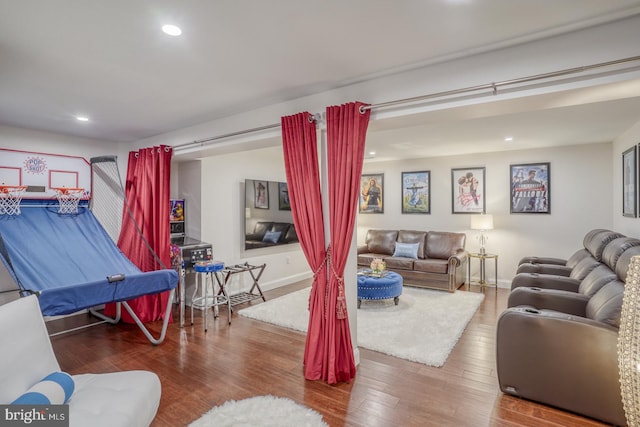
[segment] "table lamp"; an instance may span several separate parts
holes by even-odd
[[[485,244],[488,239],[486,231],[493,229],[493,216],[490,214],[471,215],[471,229],[476,230],[482,231],[478,237],[480,244],[480,254],[486,254]]]

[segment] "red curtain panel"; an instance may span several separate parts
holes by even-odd
[[[170,258],[170,228],[169,224],[170,204],[170,170],[173,151],[171,147],[162,145],[129,152],[127,174],[125,184],[125,194],[129,207],[124,205],[122,227],[118,242],[118,246],[127,257],[143,272],[167,268],[171,265]],[[154,321],[163,319],[170,292],[159,294],[142,296],[128,303],[142,322]],[[105,314],[113,316],[115,312],[115,304],[110,304],[105,309]],[[127,312],[122,311],[122,322],[135,323]],[[153,250],[158,257],[154,257],[148,248]]]
[[[285,166],[293,218],[302,248],[314,275],[309,304],[309,323],[304,356],[304,378],[311,380],[323,380],[330,384],[349,381],[355,377],[356,371],[344,292],[344,281],[343,276],[354,227],[360,179],[364,154],[364,143],[370,112],[360,113],[361,102],[327,108],[327,134],[331,240],[328,254],[325,244],[322,198],[318,165],[315,124],[309,121],[310,114],[306,112],[281,118]]]
[[[366,136],[371,110],[359,111],[364,104],[358,102],[336,106],[326,107],[327,137],[328,179],[330,230],[330,268],[328,288],[327,309],[329,314],[328,331],[329,360],[334,364],[329,371],[334,373],[333,381],[349,381],[354,377],[356,372],[344,290],[344,272],[351,245],[355,224],[358,202],[360,179],[362,173]]]
[[[326,272],[326,258],[322,199],[317,152],[316,129],[315,123],[309,120],[311,116],[307,111],[292,116],[282,117],[281,124],[285,169],[288,186],[292,215],[300,243],[308,263],[314,274],[309,303],[310,314],[304,354],[304,374],[306,379],[315,380],[327,378],[327,367],[325,361],[325,320],[324,311],[327,279]]]

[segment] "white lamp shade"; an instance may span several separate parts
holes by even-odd
[[[493,216],[490,214],[483,214],[479,215],[471,215],[471,229],[478,230],[489,230],[493,229]]]

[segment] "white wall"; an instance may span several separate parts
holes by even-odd
[[[613,174],[613,202],[612,206],[613,224],[613,229],[631,237],[640,238],[640,218],[631,218],[622,216],[622,153],[635,145],[640,144],[640,117],[639,121],[626,132],[614,141],[613,148],[612,164]],[[636,187],[636,195],[640,194]]]
[[[120,146],[116,143],[76,137],[33,130],[0,125],[0,148],[56,154],[83,157],[88,161],[92,157],[107,155],[118,155],[120,161]],[[126,153],[125,155],[125,168],[126,166]]]
[[[456,231],[467,233],[467,249],[474,251],[478,250],[477,233],[469,229],[470,215],[451,213],[451,168],[470,167],[486,167],[487,212],[494,215],[495,229],[489,233],[488,250],[499,255],[499,267],[498,276],[501,286],[508,286],[520,258],[529,255],[542,255],[566,258],[580,247],[585,233],[594,228],[614,228],[613,214],[614,194],[610,191],[614,185],[611,143],[570,146],[552,149],[522,150],[460,156],[416,159],[399,162],[370,162],[365,164],[364,173],[385,173],[385,214],[362,214],[358,216],[357,231],[358,243],[363,244],[367,228],[378,228]],[[202,217],[202,240],[213,243],[215,257],[229,264],[247,261],[258,264],[266,262],[268,266],[261,281],[266,289],[290,283],[310,273],[304,256],[298,245],[248,251],[243,250],[242,230],[244,218],[242,184],[245,178],[285,181],[281,148],[277,147],[211,157],[201,160],[202,180],[195,173],[191,178],[191,183],[181,180],[180,187],[186,190],[178,196],[183,198],[194,186],[201,185],[203,189],[201,213]],[[509,214],[510,178],[508,165],[550,161],[551,191],[551,214]],[[431,215],[401,215],[401,171],[431,170]],[[472,274],[477,275],[477,265],[472,265]],[[187,170],[193,171],[197,169],[190,163]],[[488,266],[488,276],[494,274]]]
[[[186,165],[182,162],[179,166],[181,172],[178,197],[185,197],[195,188],[202,187],[200,202],[201,228],[200,239],[213,245],[214,257],[229,265],[244,262],[258,265],[266,262],[267,266],[260,281],[263,290],[294,282],[310,276],[309,268],[299,244],[293,244],[245,251],[243,234],[245,217],[244,204],[244,179],[262,179],[272,181],[286,181],[282,151],[279,146],[240,153],[236,153],[205,158],[201,160],[201,178],[192,173],[186,182],[186,177],[182,172]],[[252,284],[248,275],[237,275],[234,279],[237,283],[231,284],[242,289]],[[186,167],[194,172],[193,162],[188,162]],[[189,203],[185,209],[193,209],[193,204]],[[239,288],[232,288],[233,294]],[[190,221],[189,212],[186,221]]]
[[[612,143],[580,145],[549,149],[514,151],[461,156],[418,159],[408,161],[371,163],[365,164],[364,173],[384,173],[385,183],[384,214],[358,214],[358,243],[363,245],[368,228],[430,230],[463,232],[467,234],[467,249],[474,252],[478,250],[477,232],[469,229],[471,214],[452,214],[451,168],[486,167],[486,212],[494,215],[494,229],[488,233],[487,251],[499,255],[498,278],[501,286],[508,286],[514,274],[519,259],[527,255],[540,255],[566,258],[581,247],[584,234],[591,229],[613,227],[612,210],[612,169],[610,160],[612,155]],[[509,198],[510,192],[510,164],[550,162],[551,214],[510,214]],[[401,214],[401,171],[431,170],[431,215]],[[493,266],[487,266],[488,277],[493,278]],[[472,267],[472,275],[476,275],[478,267],[475,263]]]
[[[202,216],[202,203],[201,205],[202,193],[201,170],[202,164],[199,160],[179,163],[172,163],[172,177],[171,198],[185,200],[185,235],[198,240],[202,240],[201,236]]]

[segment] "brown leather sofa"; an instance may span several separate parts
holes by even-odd
[[[398,273],[403,277],[404,285],[429,288],[453,292],[465,283],[466,273],[467,253],[465,249],[466,235],[462,233],[431,231],[401,230],[384,230],[370,229],[367,233],[364,245],[358,245],[358,267],[368,268],[374,258],[382,258],[386,263],[387,269]],[[416,250],[406,253],[408,248]]]
[[[617,349],[618,332],[627,270],[632,257],[640,255],[640,241],[632,238],[617,238],[608,243],[602,253],[601,264],[586,276],[575,291],[555,287],[555,280],[562,282],[568,277],[546,275],[548,280],[539,280],[540,287],[518,287],[512,290],[509,300],[509,308],[498,318],[496,361],[500,389],[505,393],[544,403],[619,426],[626,425],[620,390]]]

